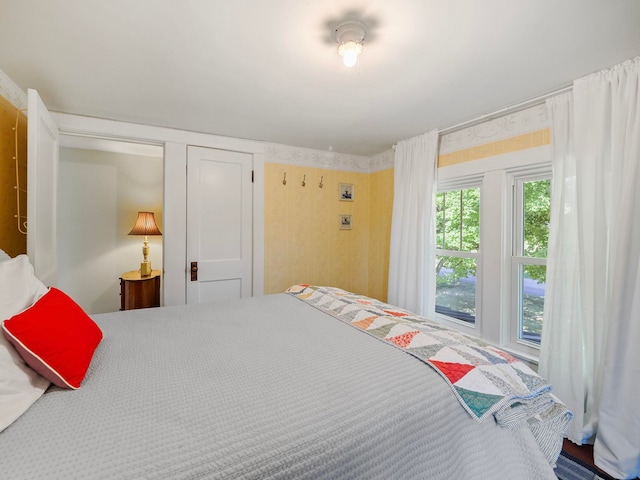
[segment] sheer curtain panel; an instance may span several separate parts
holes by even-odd
[[[594,313],[585,312],[583,305],[585,286],[582,282],[584,259],[593,258],[593,250],[586,251],[580,241],[581,231],[585,230],[584,221],[585,211],[579,208],[585,200],[579,198],[579,194],[588,192],[577,188],[577,167],[574,146],[573,96],[569,92],[546,100],[552,127],[553,149],[553,177],[551,197],[552,201],[547,263],[547,286],[544,305],[544,318],[540,356],[539,373],[553,385],[554,392],[575,415],[566,435],[572,442],[579,444],[588,441],[595,432],[596,412],[591,404],[595,388],[594,345],[585,349],[586,344],[593,344]]]
[[[616,478],[636,478],[640,473],[640,309],[640,57],[607,70],[574,81],[572,110],[568,103],[569,116],[573,112],[573,154],[571,147],[571,126],[563,127],[567,110],[554,98],[549,104],[553,126],[555,160],[553,181],[551,233],[548,261],[550,266],[540,364],[540,372],[550,380],[559,396],[576,415],[568,435],[575,443],[594,442],[594,457],[596,465]]]
[[[435,289],[430,287],[435,281],[435,205],[438,135],[437,130],[432,130],[422,135],[398,142],[395,152],[394,177],[394,195],[390,244],[388,299],[391,303],[430,318],[435,318]]]
[[[617,66],[611,70],[597,73],[575,82],[577,155],[600,162],[601,171],[605,178],[602,197],[604,213],[608,215],[606,227],[609,231],[606,260],[607,290],[603,293],[607,301],[606,310],[605,352],[602,358],[602,387],[599,409],[599,423],[594,446],[594,457],[596,464],[616,478],[632,478],[640,476],[640,349],[638,345],[640,338],[640,85],[639,80],[640,62],[639,58]]]

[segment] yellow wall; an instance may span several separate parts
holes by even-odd
[[[393,192],[394,172],[392,168],[370,174],[370,217],[368,275],[369,280],[368,291],[368,296],[387,302],[390,235],[393,199]]]
[[[551,143],[551,136],[549,128],[539,130],[535,131],[492,142],[438,156],[438,167],[444,167],[488,157],[546,145]]]
[[[26,236],[18,231],[16,215],[17,211],[16,190],[15,131],[16,117],[18,113],[18,109],[0,95],[0,248],[11,256],[26,253]],[[26,155],[27,151],[26,118],[24,114],[19,113],[18,136],[19,181],[22,190],[20,199],[22,220],[26,221],[26,186],[27,180]]]
[[[389,251],[394,178],[392,168],[370,174],[268,163],[265,166],[265,293],[279,293],[295,283],[306,283],[335,286],[385,301],[387,297]],[[441,155],[438,159],[438,167],[442,167],[548,144],[550,140],[549,128]],[[353,183],[355,187],[355,202],[343,202],[338,199],[338,183]],[[339,214],[353,214],[353,230],[339,230]],[[324,189],[317,187],[323,176]],[[300,184],[306,174],[306,188]],[[287,185],[281,183],[286,171]]]
[[[360,294],[368,294],[369,184],[369,174],[269,163],[265,165],[265,293],[280,293],[293,284],[304,283],[335,286]],[[339,183],[350,183],[354,185],[354,202],[339,201]],[[341,214],[352,214],[353,230],[340,230],[339,218]],[[286,171],[287,185],[281,184]],[[300,184],[306,174],[306,187]],[[322,176],[324,188],[318,188]]]

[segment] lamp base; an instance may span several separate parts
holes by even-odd
[[[150,262],[141,262],[140,267],[140,272],[142,277],[149,276],[150,276],[152,271],[151,264]]]

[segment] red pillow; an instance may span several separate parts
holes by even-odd
[[[77,389],[84,378],[95,350],[102,338],[102,332],[89,316],[69,297],[61,291],[53,287],[31,307],[5,321],[3,325],[3,334],[14,346],[26,363],[41,375],[59,387]]]

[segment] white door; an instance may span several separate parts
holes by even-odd
[[[56,286],[58,278],[56,224],[59,140],[58,128],[36,90],[28,89],[27,187],[27,253],[34,268],[36,276],[47,286]]]
[[[252,295],[252,203],[253,199],[252,176],[253,158],[251,154],[189,146],[187,156],[187,303],[199,303],[211,301],[247,297]]]

